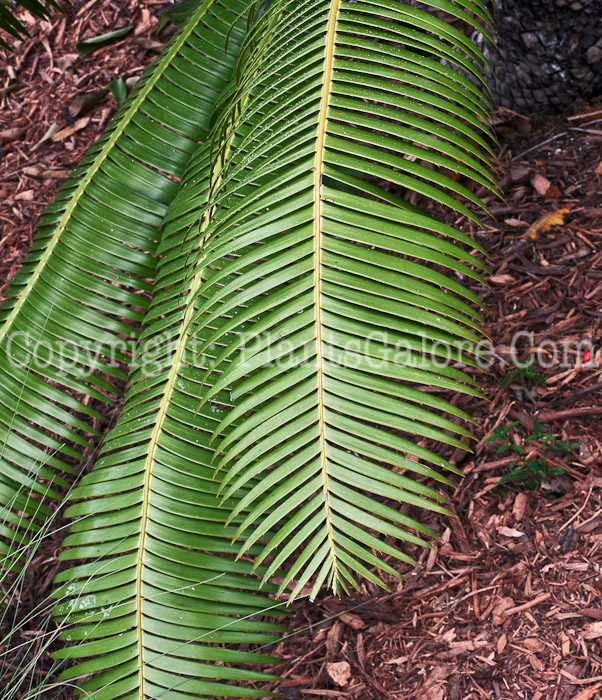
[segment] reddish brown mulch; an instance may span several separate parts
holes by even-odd
[[[594,700],[602,697],[602,588],[599,549],[602,543],[602,450],[600,442],[602,352],[600,345],[602,310],[602,119],[540,118],[532,123],[520,116],[501,124],[503,204],[488,198],[498,222],[475,234],[490,255],[491,287],[484,295],[488,331],[493,345],[493,367],[477,373],[489,402],[463,398],[460,405],[480,418],[475,454],[457,450],[452,457],[467,475],[452,498],[457,519],[433,517],[430,524],[442,538],[431,552],[414,552],[424,566],[384,593],[369,584],[345,601],[324,594],[315,602],[296,603],[290,624],[295,636],[274,650],[284,661],[275,669],[286,678],[274,687],[288,700],[327,698],[434,700]],[[72,168],[108,121],[116,106],[110,94],[86,114],[70,116],[69,108],[78,94],[105,87],[112,78],[136,76],[153,55],[133,42],[136,36],[149,37],[163,0],[119,3],[103,2],[74,3],[66,18],[58,15],[49,24],[32,23],[33,41],[25,41],[15,54],[0,56],[0,146],[0,286],[16,269],[30,243],[36,218],[56,192],[65,170]],[[547,466],[562,466],[566,473],[548,477],[533,492],[514,482],[499,490],[498,481],[508,470],[511,457],[495,454],[500,442],[484,442],[493,430],[519,421],[510,438],[533,459],[542,456],[541,439],[531,440],[538,420],[545,432],[580,446],[575,454],[547,451]],[[137,26],[129,37],[88,57],[76,56],[75,42],[129,24]],[[515,373],[505,388],[499,386],[512,367],[513,338],[521,332],[515,359],[535,358],[535,378]],[[59,125],[55,137],[34,148],[53,124]],[[553,350],[565,346],[563,363],[554,361]],[[537,237],[520,237],[539,221]],[[7,94],[6,87],[23,86]]]

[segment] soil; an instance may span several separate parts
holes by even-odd
[[[528,116],[505,112],[497,114],[500,145],[500,176],[505,202],[482,193],[495,216],[471,232],[489,255],[488,287],[483,295],[491,366],[475,371],[486,400],[463,397],[459,404],[480,419],[472,452],[457,449],[450,457],[466,475],[451,495],[456,518],[433,517],[429,524],[441,537],[431,551],[414,552],[423,566],[414,571],[400,569],[406,581],[390,581],[391,591],[383,592],[368,584],[345,600],[322,594],[314,604],[305,599],[292,607],[291,637],[270,651],[283,660],[274,671],[285,679],[273,686],[285,699],[330,698],[433,700],[594,700],[602,697],[602,490],[601,399],[602,377],[602,104],[580,114]],[[110,93],[84,112],[73,106],[79,95],[105,88],[114,77],[135,77],[154,56],[152,43],[162,0],[120,2],[74,2],[65,15],[54,14],[49,22],[30,21],[31,35],[14,53],[0,54],[0,294],[30,246],[39,212],[54,197],[63,178],[99,134],[117,107]],[[135,29],[125,38],[84,58],[76,49],[77,41],[131,24]],[[41,572],[47,574],[40,586],[25,592],[35,602],[47,592],[57,552],[52,548]],[[531,483],[514,479],[500,486],[500,479],[527,465],[541,470]],[[495,431],[506,431],[507,439],[487,440]],[[533,365],[516,369],[517,364],[530,360]],[[52,126],[55,134],[41,142]]]

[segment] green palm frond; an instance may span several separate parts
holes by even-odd
[[[387,536],[424,546],[432,532],[426,525],[383,502],[383,498],[445,514],[445,498],[435,485],[450,483],[444,471],[458,471],[424,440],[460,447],[469,430],[458,424],[470,419],[464,412],[431,391],[443,389],[479,396],[475,383],[458,364],[475,365],[480,322],[477,299],[456,277],[479,280],[483,264],[470,251],[476,246],[468,235],[409,206],[399,195],[401,189],[415,193],[458,215],[480,223],[470,206],[483,206],[463,182],[471,181],[495,191],[488,160],[488,103],[476,86],[484,60],[480,50],[451,23],[440,18],[441,13],[486,32],[489,15],[480,0],[424,2],[437,13],[392,0],[291,0],[278,3],[279,16],[261,63],[238,71],[249,95],[222,124],[221,147],[232,154],[222,171],[223,159],[216,155],[211,198],[200,221],[207,241],[196,261],[195,274],[205,271],[192,324],[202,352],[221,377],[202,386],[203,408],[228,391],[232,406],[215,429],[216,465],[223,475],[222,497],[243,493],[232,515],[234,523],[245,513],[235,535],[246,539],[240,553],[248,552],[273,526],[279,528],[256,559],[259,564],[272,556],[265,579],[294,552],[299,552],[282,585],[298,580],[292,597],[312,578],[314,596],[325,583],[338,591],[357,585],[358,574],[382,585],[372,567],[396,574],[373,550],[411,563],[410,557],[383,540]]]
[[[74,473],[64,459],[79,458],[95,433],[94,422],[104,418],[77,394],[111,405],[116,381],[125,378],[121,365],[129,362],[131,350],[147,307],[155,271],[155,252],[164,215],[177,190],[177,182],[194,147],[207,136],[210,117],[221,91],[231,78],[245,27],[245,4],[234,0],[200,2],[157,63],[149,68],[105,134],[92,148],[43,215],[36,240],[19,273],[13,278],[0,313],[0,532],[0,551],[5,557],[2,568],[14,566],[14,556],[28,540],[27,532],[37,530],[36,520],[47,518],[51,511],[42,499],[60,497],[57,490],[68,485],[60,472]]]
[[[198,396],[208,365],[199,365],[188,334],[200,274],[186,281],[186,260],[197,243],[187,230],[198,215],[196,201],[207,196],[209,155],[205,148],[192,162],[180,192],[168,214],[154,297],[139,344],[142,349],[150,339],[157,346],[151,357],[140,353],[129,380],[125,408],[107,437],[97,464],[72,493],[73,499],[87,499],[68,508],[66,515],[78,518],[65,541],[61,560],[85,560],[58,575],[55,596],[62,598],[54,612],[64,629],[60,638],[73,642],[55,656],[80,661],[61,675],[63,683],[93,674],[78,687],[88,700],[161,698],[188,700],[194,697],[262,697],[270,694],[226,682],[268,680],[270,675],[244,668],[244,664],[272,661],[271,657],[221,646],[273,642],[280,627],[256,618],[263,613],[275,614],[278,606],[264,593],[259,593],[260,582],[250,561],[236,561],[235,525],[224,526],[235,501],[219,505],[210,440],[229,400],[224,390],[198,411]]]

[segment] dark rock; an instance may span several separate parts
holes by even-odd
[[[574,2],[563,0],[495,0],[495,11],[498,51],[484,47],[493,68],[492,83],[495,101],[498,105],[516,109],[539,110],[543,108],[557,111],[573,105],[576,99],[602,95],[602,0],[581,0]]]
[[[602,58],[602,47],[597,44],[587,49],[586,56],[588,63],[593,64],[599,62]]]
[[[534,49],[541,43],[538,34],[530,32],[524,32],[521,36],[524,43],[528,48],[532,48]]]

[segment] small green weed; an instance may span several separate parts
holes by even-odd
[[[512,422],[505,427],[499,426],[486,441],[503,440],[502,444],[495,452],[500,455],[509,452],[515,454],[516,458],[509,464],[508,473],[499,480],[498,486],[511,482],[521,483],[527,490],[533,490],[541,486],[543,481],[549,480],[558,475],[565,473],[565,469],[561,466],[548,464],[548,456],[552,451],[558,456],[567,457],[579,449],[579,442],[563,441],[551,433],[544,432],[540,424],[534,419],[534,433],[523,440],[522,444],[518,444],[512,439],[511,434],[520,422],[516,421]],[[539,453],[527,459],[528,450],[525,445],[532,442],[537,442],[540,448]]]
[[[530,362],[529,364],[517,365],[507,371],[506,375],[500,383],[499,388],[501,390],[505,388],[515,379],[520,378],[521,382],[527,387],[529,387],[536,381],[542,382],[546,380],[543,376],[536,372],[534,363]]]

